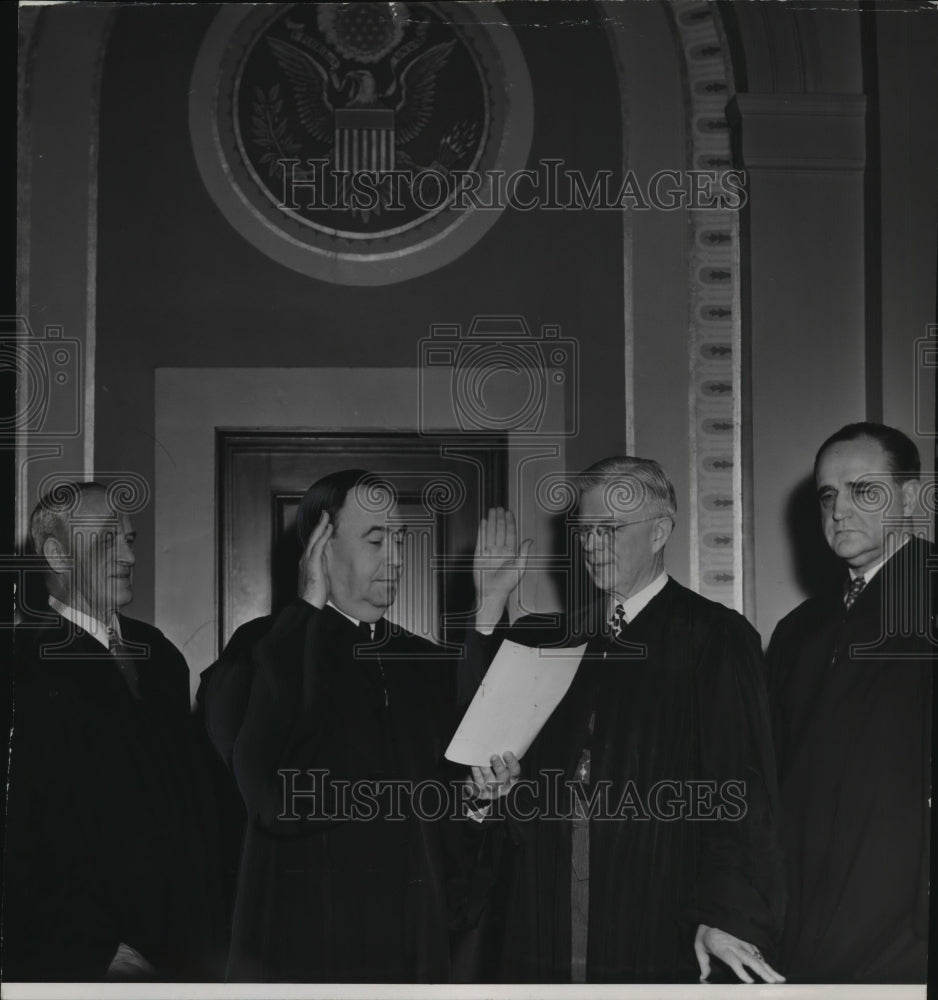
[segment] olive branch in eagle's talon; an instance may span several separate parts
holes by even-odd
[[[261,164],[267,164],[271,177],[277,177],[283,170],[281,160],[293,158],[300,149],[300,144],[296,142],[287,129],[287,120],[282,116],[283,102],[279,95],[279,84],[274,84],[266,95],[261,88],[255,88],[255,98],[251,105],[252,117],[252,138],[254,143],[267,151],[258,159]]]

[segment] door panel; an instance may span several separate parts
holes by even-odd
[[[219,518],[218,555],[219,639],[222,646],[242,623],[280,609],[295,593],[299,544],[295,529],[295,509],[309,485],[328,473],[348,468],[362,468],[382,475],[396,487],[401,517],[408,529],[402,585],[388,616],[414,632],[437,641],[459,641],[463,624],[472,610],[471,559],[481,510],[505,502],[507,453],[504,435],[467,440],[465,436],[430,440],[408,433],[329,433],[218,430],[216,444]]]

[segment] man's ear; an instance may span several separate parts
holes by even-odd
[[[902,512],[904,517],[911,517],[916,511],[918,506],[920,483],[915,478],[904,482],[901,487],[902,507]]]
[[[45,540],[43,544],[42,554],[52,570],[58,575],[63,575],[69,571],[69,558],[64,548],[59,540],[49,535]]]
[[[669,516],[665,515],[656,519],[653,525],[652,534],[652,552],[656,553],[662,549],[668,541],[672,533],[674,524],[673,519]]]

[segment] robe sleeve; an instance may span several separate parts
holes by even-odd
[[[307,770],[328,769],[328,744],[331,727],[326,697],[329,652],[321,637],[322,613],[314,607],[296,598],[276,618],[267,632],[251,646],[240,648],[222,664],[220,672],[210,680],[208,703],[221,702],[210,709],[210,730],[223,755],[230,741],[232,768],[249,816],[277,834],[288,836],[344,821],[329,814],[328,783],[322,783],[317,799],[294,796],[295,809],[285,813],[285,793],[288,788],[301,792],[315,786]]]
[[[3,912],[3,978],[7,981],[25,980],[58,981],[103,980],[109,964],[120,943],[120,935],[104,888],[89,858],[89,832],[82,821],[88,809],[75,797],[72,769],[88,765],[80,743],[73,745],[67,719],[57,719],[47,700],[38,691],[17,698],[8,791]]]
[[[244,720],[256,666],[256,662],[252,654],[252,646],[265,634],[257,626],[270,626],[268,618],[242,625],[230,639],[218,660],[202,672],[196,700],[211,742],[229,770],[233,769],[233,757],[234,745]]]
[[[455,826],[457,836],[461,836],[462,868],[457,879],[451,880],[448,889],[451,930],[451,976],[453,982],[481,982],[494,980],[498,974],[497,960],[500,953],[510,869],[514,860],[513,851],[524,839],[523,830],[503,796],[487,803],[484,818],[472,819],[464,812]],[[471,691],[460,685],[460,707],[464,710],[494,659],[503,641],[511,636],[512,629],[506,611],[492,633],[472,632],[467,639],[467,665],[475,673]],[[517,795],[517,788],[508,794]]]
[[[466,653],[457,668],[457,705],[464,710],[472,700],[481,681],[494,658],[502,641],[508,636],[511,628],[506,610],[491,633],[483,633],[473,628],[466,631]]]
[[[700,869],[689,917],[693,923],[716,927],[760,948],[771,961],[776,952],[785,906],[784,868],[777,836],[778,793],[763,660],[758,634],[741,618],[725,616],[710,629],[696,672],[701,777],[717,782],[724,818],[700,823],[701,848]]]
[[[789,682],[791,661],[797,646],[795,639],[797,628],[792,626],[797,613],[793,613],[781,621],[775,628],[766,653],[767,667],[767,681],[777,774],[783,774],[787,755],[786,738],[789,728],[788,714],[786,705],[785,692]]]

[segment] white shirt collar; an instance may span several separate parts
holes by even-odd
[[[900,551],[910,540],[911,536],[907,536],[903,540],[890,555],[884,557],[861,572],[855,571],[852,567],[848,567],[850,579],[854,580],[862,576],[867,585],[890,558]]]
[[[668,574],[663,570],[653,581],[624,601],[615,594],[610,595],[609,602],[609,619],[613,616],[616,604],[623,604],[625,611],[625,618],[627,623],[632,622],[635,618],[647,605],[658,594],[664,589],[668,580]]]
[[[357,627],[361,624],[360,620],[348,614],[334,604],[331,600],[327,600],[327,606],[331,607],[340,614],[345,617]],[[375,634],[376,623],[368,623],[372,636]]]
[[[346,612],[339,608],[330,599],[325,603],[346,618],[356,626],[356,627],[360,625],[360,620],[346,613]]]
[[[105,648],[109,650],[108,635],[109,628],[114,629],[119,640],[122,639],[118,617],[115,612],[110,627],[85,613],[65,604],[54,597],[50,596],[48,602],[50,607],[61,616],[86,633]]]

